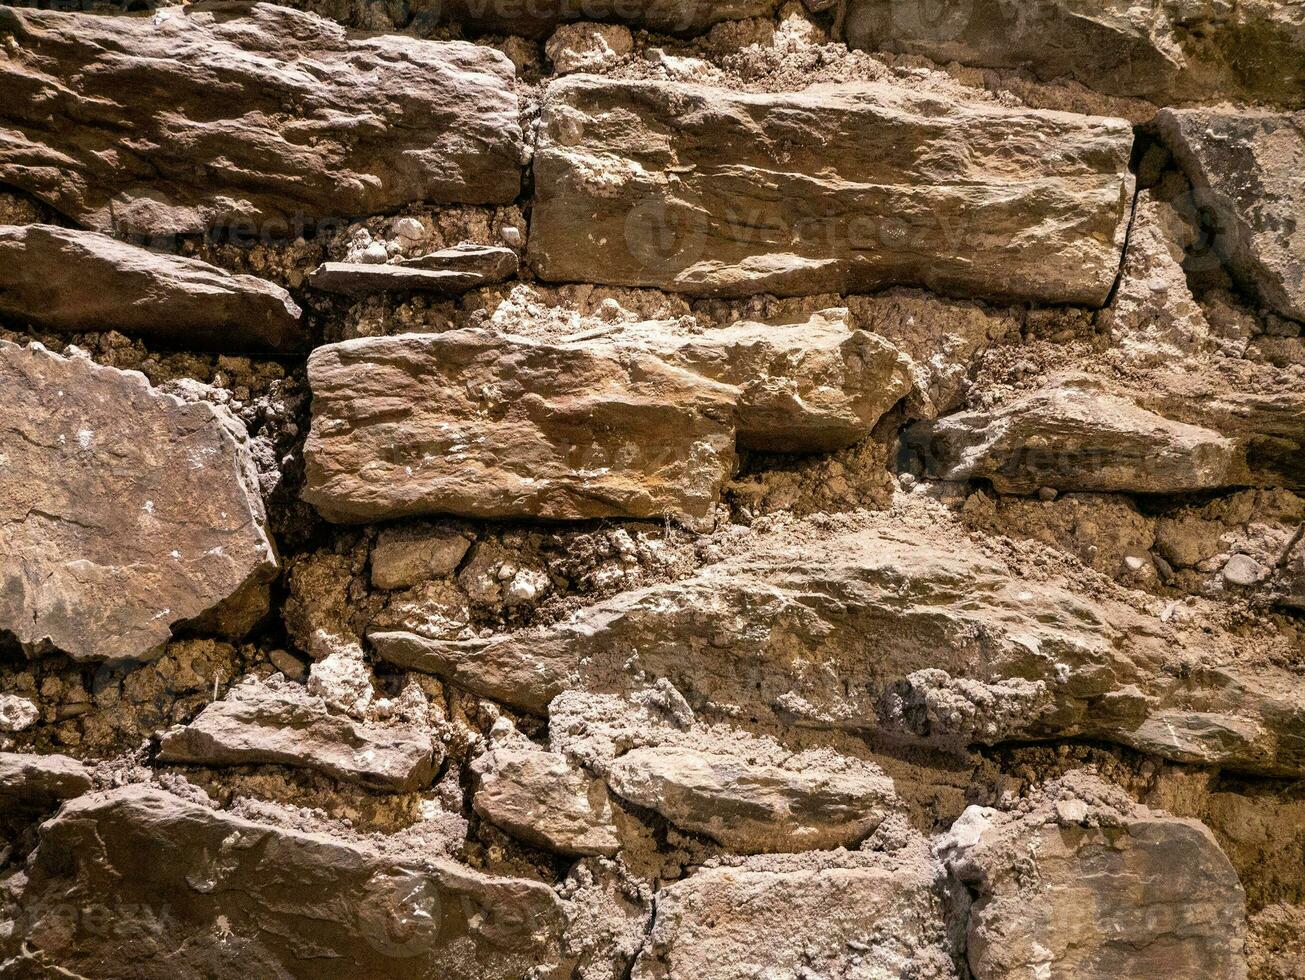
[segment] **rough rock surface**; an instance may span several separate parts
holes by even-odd
[[[968,914],[966,958],[975,980],[1027,980],[1060,975],[1102,979],[1126,976],[1244,978],[1244,894],[1234,871],[1206,826],[1136,806],[1123,794],[1074,773],[1065,786],[1022,813],[1004,814],[975,806],[966,811],[940,846],[950,870],[969,888],[974,900]]]
[[[606,786],[569,764],[564,756],[528,747],[506,746],[491,749],[472,764],[480,779],[473,803],[478,814],[512,834],[559,853],[574,855],[613,855],[621,845],[613,821]]]
[[[318,289],[356,296],[393,291],[409,290],[453,294],[507,279],[518,272],[519,262],[516,252],[502,247],[465,244],[400,260],[393,264],[374,264],[343,262],[326,262],[309,276],[309,283]]]
[[[794,865],[779,857],[754,858],[743,864],[702,870],[662,889],[657,896],[654,924],[632,975],[637,980],[741,980],[763,976],[899,976],[904,962],[911,961],[920,975],[942,979],[957,976],[949,955],[932,865],[918,844],[898,854],[844,854],[813,866]]]
[[[194,233],[213,228],[252,229],[258,236],[293,234],[324,219],[348,218],[422,201],[485,203],[512,201],[519,193],[522,143],[511,63],[489,48],[457,42],[441,43],[396,36],[354,37],[328,21],[271,4],[221,3],[162,8],[146,18],[0,8],[0,36],[5,42],[0,81],[10,96],[1,108],[0,180],[20,188],[86,226],[158,236]],[[124,126],[131,131],[130,143],[119,142]]]
[[[329,711],[322,700],[309,694],[302,685],[251,680],[232,689],[223,700],[210,704],[190,723],[162,734],[158,757],[161,761],[218,766],[269,763],[312,768],[338,779],[395,792],[414,792],[427,786],[442,760],[442,745],[437,749],[426,730],[416,725],[392,722],[387,724],[365,723]]]
[[[1305,321],[1305,228],[1298,217],[1305,208],[1305,112],[1278,114],[1262,111],[1224,111],[1204,109],[1163,110],[1157,117],[1158,128],[1193,184],[1198,204],[1211,213],[1216,224],[1213,245],[1222,260],[1271,308],[1286,317]]]
[[[733,756],[670,746],[635,749],[616,760],[606,775],[612,790],[631,803],[656,811],[678,826],[709,836],[738,853],[802,851],[855,845],[878,827],[895,803],[892,781],[868,767],[863,771],[835,771],[752,764]]]
[[[909,366],[890,344],[834,320],[818,316],[803,324],[771,329],[752,323],[683,338],[652,324],[606,343],[536,341],[475,330],[350,341],[315,350],[308,365],[314,397],[305,498],[331,521],[359,521],[424,514],[557,519],[672,516],[692,525],[706,521],[735,465],[735,435],[746,446],[790,451],[823,449],[855,442],[910,388]]]
[[[850,45],[870,50],[891,50],[926,56],[938,62],[993,68],[1026,68],[1042,79],[1071,79],[1107,95],[1143,97],[1159,104],[1224,99],[1272,102],[1305,107],[1305,20],[1294,5],[1273,0],[1243,0],[1235,4],[1189,4],[1179,0],[1103,2],[1096,0],[1050,0],[1018,6],[995,0],[977,0],[933,6],[901,0],[849,0],[844,28]]]
[[[1300,773],[1305,766],[1301,734],[1305,689],[1299,674],[1246,659],[1235,636],[1195,632],[1127,604],[1121,596],[1087,594],[1075,581],[1055,575],[1035,581],[954,530],[851,521],[798,526],[680,581],[626,592],[555,625],[469,640],[434,640],[403,632],[374,632],[370,639],[379,656],[402,667],[434,672],[479,694],[541,714],[565,688],[626,691],[640,673],[669,679],[697,712],[770,716],[787,725],[859,731],[941,747],[1022,739],[1086,736],[1119,742],[1168,758],[1267,772]]]
[[[172,347],[226,350],[294,350],[306,341],[300,322],[301,311],[283,288],[251,275],[234,275],[202,261],[152,251],[97,233],[37,224],[25,226],[0,226],[0,315],[21,323],[30,323],[61,332],[115,330]]]
[[[74,798],[90,791],[93,784],[88,770],[82,763],[65,755],[0,752],[0,809],[7,817],[25,811],[43,812],[54,809],[62,801]]]
[[[89,976],[155,978],[190,974],[212,976],[296,976],[308,969],[323,977],[355,977],[382,967],[387,976],[503,980],[557,965],[562,924],[560,902],[547,886],[528,880],[483,875],[443,859],[388,855],[366,842],[247,819],[147,786],[130,786],[73,800],[41,828],[41,841],[24,894],[24,952],[14,968],[35,973],[52,966]],[[107,920],[133,926],[106,944],[96,931],[100,917],[67,915],[69,904],[101,911]]]
[[[150,656],[170,637],[172,625],[198,618],[235,596],[245,607],[224,618],[245,630],[267,609],[255,596],[276,571],[276,559],[243,427],[225,409],[206,402],[186,402],[151,387],[142,375],[0,341],[0,553],[7,555],[0,592],[0,626],[33,653],[53,647],[77,659],[128,660]]]
[[[895,284],[924,285],[935,290],[1100,306],[1115,280],[1130,211],[1133,179],[1126,169],[1133,135],[1124,120],[956,103],[884,84],[818,85],[797,93],[751,95],[687,84],[572,76],[552,83],[546,93],[535,165],[536,201],[528,252],[541,279],[642,285],[701,295],[794,294],[867,291]]]
[[[621,20],[650,30],[680,34],[700,33],[718,22],[770,15],[778,0],[643,0],[633,3],[616,0],[538,0],[526,3],[486,3],[479,0],[415,0],[413,7],[418,17],[429,10],[437,19],[468,25],[477,30],[540,37],[546,36],[561,23],[576,20]]]

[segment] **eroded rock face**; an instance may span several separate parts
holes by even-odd
[[[847,7],[845,30],[849,45],[873,51],[887,50],[923,55],[941,63],[954,61],[977,67],[1028,69],[1043,80],[1071,79],[1105,94],[1145,98],[1159,104],[1226,99],[1260,101],[1295,106],[1305,105],[1305,20],[1295,6],[1271,0],[1243,0],[1236,5],[1190,4],[1179,1],[1102,3],[1097,0],[1048,0],[1016,6],[999,0],[969,0],[932,7],[909,0],[851,0]]]
[[[1163,111],[1156,117],[1160,132],[1192,182],[1198,204],[1212,213],[1217,226],[1212,240],[1215,251],[1268,307],[1286,317],[1305,321],[1305,225],[1298,219],[1305,207],[1305,112],[1286,114],[1244,110],[1188,109]]]
[[[915,845],[895,854],[845,854],[805,866],[776,855],[750,859],[738,865],[706,869],[665,887],[657,893],[653,928],[633,971],[634,980],[743,980],[771,975],[799,977],[817,968],[827,976],[897,976],[908,961],[916,966],[919,975],[940,978],[956,977],[943,924],[941,900],[934,889],[936,870],[923,846]]]
[[[902,432],[902,446],[906,459],[930,478],[952,480],[986,479],[1001,493],[1031,493],[1045,486],[1058,490],[1169,494],[1243,486],[1305,486],[1305,470],[1300,451],[1305,442],[1305,382],[1266,366],[1225,358],[1211,371],[1163,367],[1144,373],[1140,380],[1123,382],[1100,375],[1069,372],[1050,377],[1040,388],[989,410],[971,410],[914,425]]]
[[[987,479],[1002,493],[1029,493],[1046,486],[1065,491],[1125,491],[1147,493],[1183,493],[1233,484],[1244,470],[1236,442],[1211,429],[1177,422],[1138,406],[1134,401],[1108,391],[1092,378],[1069,379],[990,411],[961,412],[932,422],[921,423],[904,433],[902,442],[930,478],[952,480]]]
[[[854,845],[873,831],[896,804],[892,781],[869,766],[835,770],[812,768],[797,769],[749,762],[729,755],[669,746],[633,749],[610,765],[606,778],[614,792],[630,802],[655,811],[682,828],[707,835],[731,850],[742,853],[801,851]]]
[[[138,785],[85,796],[68,804],[41,828],[41,844],[30,867],[19,930],[27,942],[20,962],[35,971],[50,964],[85,975],[122,978],[295,976],[309,970],[323,977],[356,977],[381,970],[394,978],[447,977],[453,980],[507,980],[524,975],[531,967],[556,968],[562,927],[561,904],[548,886],[537,882],[481,874],[441,858],[390,855],[361,840],[292,829],[274,823],[249,820],[148,786]],[[103,917],[67,914],[70,907],[102,911]],[[107,933],[95,925],[105,920],[124,927]]]
[[[799,294],[870,291],[893,284],[923,285],[941,291],[1100,306],[1117,276],[1134,181],[1126,169],[1133,135],[1124,120],[961,103],[880,83],[818,85],[797,93],[747,94],[689,84],[573,76],[553,82],[546,91],[534,171],[537,191],[528,253],[541,279],[652,286],[696,295]]]
[[[469,329],[439,334],[360,339],[317,349],[309,361],[314,420],[306,450],[308,481],[304,497],[329,520],[353,522],[421,514],[558,519],[671,516],[691,526],[707,523],[724,483],[734,472],[736,441],[758,448],[792,451],[824,449],[856,442],[910,387],[909,363],[886,342],[819,315],[801,324],[776,328],[751,323],[683,337],[654,322],[605,341],[539,341]]]
[[[560,754],[514,745],[493,748],[475,761],[474,768],[481,779],[472,803],[479,814],[513,835],[559,853],[575,855],[614,855],[621,844],[612,820],[611,807],[604,784],[574,767]]]
[[[204,402],[186,402],[152,388],[142,375],[54,354],[36,345],[24,347],[0,341],[0,554],[6,555],[0,591],[0,629],[12,633],[31,653],[54,647],[76,659],[128,660],[147,657],[169,638],[172,626],[211,612],[235,595],[246,604],[219,619],[235,632],[247,630],[266,608],[266,602],[248,601],[276,572],[276,560],[243,427],[223,408]]]
[[[1106,979],[1125,976],[1245,978],[1245,906],[1242,885],[1209,830],[1196,820],[1181,819],[1133,805],[1124,793],[1080,777],[1054,797],[1020,814],[1002,814],[974,806],[967,810],[940,847],[950,871],[968,886],[975,899],[968,915],[967,962],[976,980],[1033,980],[1051,975]]]
[[[38,224],[25,226],[0,226],[0,316],[62,332],[115,330],[169,347],[234,350],[293,350],[307,341],[299,322],[301,311],[283,288],[250,275],[235,275],[199,260],[155,252],[98,233]]]
[[[208,705],[191,723],[166,732],[160,740],[160,761],[220,766],[268,763],[312,768],[335,778],[393,792],[414,792],[429,784],[442,759],[443,750],[422,727],[403,723],[365,723],[328,710],[324,702],[298,683],[250,680],[232,689],[224,699]]]
[[[1299,676],[1271,665],[1275,655],[1248,657],[1243,641],[1231,634],[1183,627],[1078,581],[1053,574],[1033,577],[956,531],[924,525],[907,530],[868,517],[818,524],[800,523],[686,579],[623,593],[555,625],[473,640],[437,641],[407,633],[377,632],[369,637],[378,655],[396,665],[435,673],[484,696],[543,715],[552,699],[567,688],[626,691],[638,675],[667,678],[696,710],[720,717],[762,716],[790,726],[877,732],[880,736],[943,748],[1024,739],[1087,736],[1123,743],[1166,758],[1266,772],[1299,773],[1305,766],[1301,728],[1305,691]],[[1280,637],[1280,655],[1287,656],[1288,637]]]
[[[270,235],[291,234],[326,219],[374,213],[417,201],[487,203],[512,201],[519,193],[522,144],[511,62],[489,47],[395,36],[356,37],[322,18],[269,4],[231,3],[160,9],[148,19],[0,8],[0,36],[6,40],[0,82],[11,96],[0,109],[0,120],[9,132],[0,153],[0,179],[39,198],[87,227],[155,235],[187,234],[228,226]],[[125,128],[133,135],[129,146],[119,141]]]

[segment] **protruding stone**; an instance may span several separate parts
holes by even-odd
[[[804,851],[854,845],[873,831],[897,803],[892,781],[874,766],[850,764],[842,770],[816,767],[796,768],[750,763],[729,755],[674,746],[637,748],[616,759],[606,776],[613,791],[630,802],[657,812],[681,828],[707,835],[733,851],[741,853]]]
[[[936,881],[937,867],[919,842],[892,854],[852,853],[813,863],[809,857],[755,856],[738,865],[705,869],[664,887],[657,893],[654,926],[635,966],[632,980],[738,980],[745,977],[902,977],[904,964],[910,963],[916,975],[944,980],[955,977]]]
[[[152,251],[99,233],[39,225],[0,227],[0,315],[63,333],[114,330],[168,347],[214,349],[230,352],[242,349],[291,351],[306,342],[298,308],[283,288],[251,275],[234,275],[202,261]]]
[[[1119,491],[1145,493],[1178,493],[1217,488],[1235,481],[1239,473],[1237,443],[1213,430],[1175,421],[1140,407],[1132,400],[1106,391],[1090,377],[1067,378],[993,409],[963,412],[912,427],[903,434],[903,445],[920,461],[928,478],[946,480],[988,479],[1002,493],[1032,493],[1048,486],[1058,491]]]
[[[1013,564],[1009,552],[985,547],[932,511],[928,522],[905,523],[900,514],[795,523],[686,578],[621,593],[556,623],[470,640],[432,640],[406,632],[374,632],[369,637],[379,657],[404,668],[433,672],[472,692],[542,715],[554,697],[569,689],[621,694],[646,677],[667,678],[701,717],[764,719],[778,725],[871,732],[886,738],[944,749],[1017,740],[1083,737],[1104,739],[1177,761],[1283,775],[1305,772],[1305,686],[1296,674],[1272,662],[1292,656],[1289,635],[1269,633],[1255,661],[1246,661],[1244,637],[1219,628],[1199,628],[1137,605],[1128,592],[1053,571],[1032,572],[1044,561],[1031,552]]]
[[[424,291],[453,295],[475,288],[500,282],[516,274],[520,262],[515,252],[504,247],[464,244],[453,248],[436,251],[390,264],[326,262],[309,275],[309,283],[317,289],[357,296],[392,291]]]
[[[886,341],[817,314],[799,324],[743,324],[699,334],[678,333],[668,324],[649,323],[599,340],[535,340],[472,329],[354,340],[317,349],[309,360],[314,419],[306,449],[308,499],[329,521],[350,522],[439,513],[472,517],[568,520],[605,517],[674,518],[695,528],[708,524],[724,483],[735,471],[735,440],[754,448],[789,451],[825,450],[855,443],[911,387],[909,362]]]
[[[1305,322],[1305,223],[1299,219],[1305,208],[1305,112],[1282,114],[1242,109],[1203,109],[1164,110],[1156,117],[1161,134],[1194,185],[1194,210],[1202,210],[1217,224],[1211,244],[1216,255],[1275,312]],[[1301,48],[1296,61],[1298,74],[1305,74],[1305,26],[1300,26]]]
[[[374,587],[389,590],[411,587],[429,579],[450,576],[456,571],[471,545],[471,541],[462,533],[427,526],[411,528],[388,528],[381,531],[371,552],[370,580]]]
[[[486,875],[444,858],[346,835],[309,832],[272,820],[273,805],[263,804],[257,822],[146,786],[132,785],[75,799],[43,825],[16,929],[23,938],[22,952],[8,966],[42,973],[49,964],[78,975],[117,978],[156,976],[287,976],[360,977],[380,970],[396,980],[516,980],[534,970],[558,970],[563,917],[561,903],[548,885],[525,879]],[[100,915],[68,915],[69,908],[95,909]],[[131,923],[131,929],[105,930],[104,922]]]
[[[322,700],[309,694],[303,686],[285,681],[251,679],[233,688],[223,700],[211,703],[190,723],[165,732],[160,741],[159,761],[214,766],[274,764],[311,768],[337,779],[391,792],[413,792],[429,784],[443,756],[442,746],[433,742],[426,727],[399,722],[365,723],[329,711]]]
[[[0,693],[0,732],[12,733],[22,731],[34,725],[40,718],[40,711],[32,701],[23,697],[6,693]]]
[[[1042,80],[1072,80],[1104,94],[1147,99],[1158,104],[1229,100],[1305,106],[1305,24],[1292,6],[1275,0],[1243,0],[1235,5],[1205,4],[1194,6],[1181,0],[1135,0],[1105,4],[1095,0],[1041,0],[1033,4],[1011,5],[1000,0],[969,0],[933,8],[911,0],[849,0],[844,25],[849,46],[872,51],[892,51],[983,68],[1027,69]]]
[[[560,754],[529,748],[511,746],[492,748],[472,764],[481,779],[472,803],[477,813],[514,836],[547,849],[570,855],[613,855],[620,848],[605,784],[576,769]]]
[[[895,284],[927,286],[933,290],[1057,303],[1103,304],[1116,278],[1132,201],[1133,179],[1127,170],[1133,132],[1124,120],[966,102],[877,82],[815,85],[799,92],[755,94],[689,84],[578,75],[552,82],[546,91],[534,170],[536,194],[528,252],[540,279],[654,287],[694,295],[802,294],[868,292]]]
[[[54,809],[62,801],[72,799],[90,791],[93,785],[89,772],[83,764],[67,756],[58,754],[35,754],[0,752],[0,811],[7,815],[37,813]]]
[[[1042,977],[1071,976],[1085,980],[1113,980],[1120,977],[1208,977],[1214,980],[1244,980],[1245,899],[1236,874],[1208,829],[1195,820],[1180,819],[1134,805],[1119,791],[1072,773],[1065,791],[1088,790],[1090,800],[1050,800],[1021,814],[1004,814],[973,806],[965,812],[941,848],[949,868],[975,896],[968,917],[966,956],[975,980],[1037,980]]]
[[[79,659],[128,660],[148,657],[170,637],[172,626],[214,611],[234,595],[244,603],[216,618],[234,634],[247,630],[266,609],[266,586],[277,566],[244,427],[224,409],[207,402],[186,402],[152,388],[142,375],[54,354],[37,345],[25,347],[0,342],[0,551],[7,559],[0,575],[0,625],[33,653],[52,647]]]
[[[223,227],[263,236],[296,234],[323,221],[377,213],[415,202],[497,203],[514,201],[520,191],[523,148],[511,61],[489,46],[421,40],[396,34],[357,36],[320,17],[265,3],[224,3],[160,8],[149,17],[105,17],[95,14],[0,8],[5,54],[0,61],[0,123],[7,131],[0,153],[0,180],[35,196],[81,224],[103,231],[122,229],[146,235],[190,234]]]

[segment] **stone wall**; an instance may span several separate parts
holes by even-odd
[[[1305,967],[1305,12],[1286,0],[1222,3],[963,0],[459,0],[205,1],[191,4],[0,5],[0,976],[645,980],[1300,979]]]

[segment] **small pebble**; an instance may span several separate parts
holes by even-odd
[[[1236,586],[1245,587],[1258,583],[1264,575],[1264,568],[1257,562],[1245,554],[1238,554],[1231,557],[1222,570],[1223,581]]]

